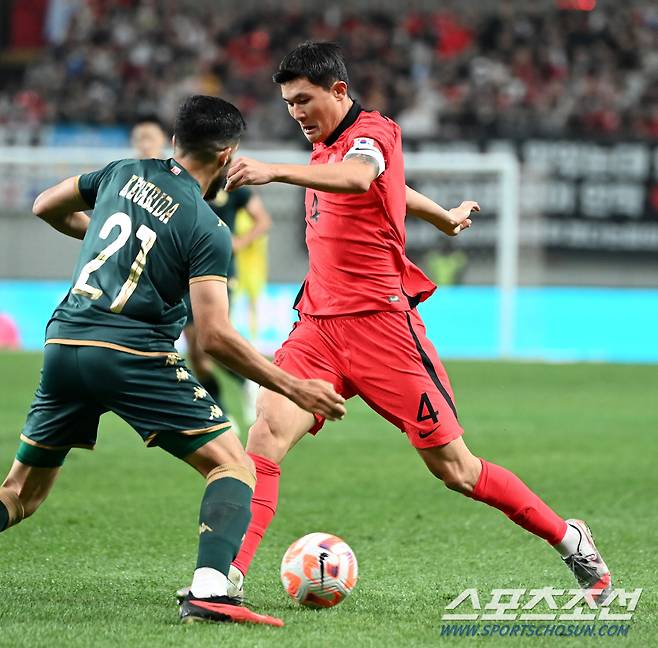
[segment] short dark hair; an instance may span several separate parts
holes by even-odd
[[[340,46],[335,43],[307,41],[299,45],[285,56],[279,65],[278,71],[273,75],[273,82],[281,84],[303,77],[307,78],[312,84],[320,86],[328,90],[334,82],[339,81],[349,82],[346,66]]]
[[[246,127],[244,119],[240,112],[234,105],[217,97],[202,95],[194,95],[187,98],[181,105],[178,111],[175,123],[174,134],[176,138],[176,147],[182,151],[203,160],[209,160],[218,152],[238,142]]]

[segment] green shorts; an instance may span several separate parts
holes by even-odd
[[[18,459],[32,465],[37,465],[29,456],[36,456],[35,448],[63,453],[74,447],[93,449],[96,442],[99,417],[111,410],[132,426],[148,446],[159,446],[182,459],[232,426],[219,407],[189,371],[178,353],[163,353],[138,355],[101,346],[78,346],[59,344],[47,344],[44,351],[44,360],[40,384],[29,412],[21,437],[22,442]]]

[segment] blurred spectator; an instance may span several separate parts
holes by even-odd
[[[36,64],[27,68],[21,85],[0,85],[0,126],[24,119],[32,123],[82,122],[102,124],[135,122],[142,116],[155,113],[168,124],[182,96],[195,92],[223,95],[237,103],[247,116],[251,138],[286,139],[298,136],[294,123],[288,120],[270,76],[284,53],[304,39],[337,40],[343,47],[350,62],[352,86],[363,104],[400,119],[408,137],[469,137],[543,135],[588,136],[620,135],[658,137],[658,11],[656,4],[604,3],[591,12],[549,10],[518,2],[494,2],[478,9],[471,2],[426,12],[352,11],[337,5],[321,10],[282,9],[278,3],[264,2],[257,12],[246,13],[235,3],[183,3],[172,0],[51,0],[44,29],[49,42]]]

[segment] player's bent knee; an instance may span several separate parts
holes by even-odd
[[[254,472],[252,460],[248,456],[239,440],[232,432],[228,431],[212,439],[190,454],[184,457],[184,461],[192,466],[205,477],[218,467],[225,465],[238,466],[249,472]]]
[[[36,508],[27,512],[25,507],[18,494],[11,489],[4,486],[0,488],[0,502],[6,507],[8,514],[8,520],[5,528],[8,528],[17,524],[26,517],[28,517]]]
[[[265,389],[261,389],[257,406],[258,416],[255,422],[250,429],[247,445],[248,452],[266,457],[276,463],[280,463],[292,446],[313,426],[314,420],[313,416],[285,397]]]
[[[17,458],[14,462],[7,477],[0,488],[3,493],[3,502],[7,508],[11,507],[15,510],[16,518],[12,524],[17,524],[21,520],[32,515],[46,499],[59,471],[59,467],[44,467],[25,464]]]
[[[9,504],[13,507],[15,514],[15,519],[11,523],[12,515],[10,508],[5,500],[0,499],[5,505],[10,513],[10,522],[9,526],[17,524],[22,520],[27,518],[34,514],[46,498],[48,492],[35,491],[31,492],[27,492],[18,485],[10,484],[8,488],[0,488],[0,492],[4,491],[10,494],[5,497],[12,498],[16,498]]]
[[[429,470],[450,489],[469,496],[473,491],[481,473],[481,461],[472,454],[461,437],[443,446],[418,450]]]
[[[434,457],[430,458],[424,457],[428,468],[433,475],[442,481],[447,488],[463,494],[470,494],[473,490],[479,476],[479,472],[476,468],[475,464],[469,461],[449,460],[440,460]]]
[[[458,474],[451,473],[442,479],[443,483],[448,489],[467,495],[472,493],[474,486],[465,476]]]
[[[248,434],[247,451],[253,454],[263,456],[277,463],[284,457],[290,445],[285,439],[284,434],[276,435],[276,428],[273,428],[263,414],[259,413],[257,419],[250,429]]]
[[[449,489],[469,496],[473,491],[479,477],[479,465],[469,461],[470,462],[445,462],[430,468],[433,474],[441,480],[444,484]]]
[[[28,518],[34,514],[37,510],[43,501],[43,499],[36,500],[31,498],[25,501],[22,500],[24,514],[22,519]]]

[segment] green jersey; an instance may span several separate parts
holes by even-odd
[[[225,281],[231,257],[231,235],[229,229],[204,201],[197,181],[172,158],[168,160],[123,160],[111,163],[101,170],[79,176],[78,187],[82,198],[92,207],[93,211],[69,292],[54,312],[45,332],[47,341],[72,344],[77,341],[146,352],[173,350],[173,342],[179,337],[186,318],[186,311],[182,298],[191,282],[216,279]]]

